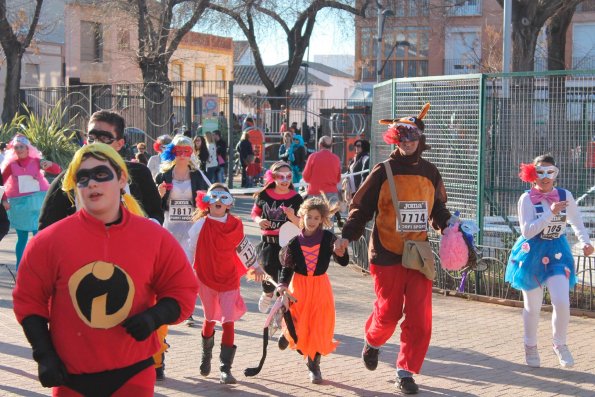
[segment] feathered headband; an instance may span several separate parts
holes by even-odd
[[[397,119],[383,119],[379,120],[379,124],[385,125],[389,125],[388,130],[383,135],[384,141],[388,144],[399,144],[401,140],[401,135],[405,131],[412,132],[416,132],[420,135],[423,134],[425,127],[423,120],[427,113],[430,107],[430,103],[426,103],[422,108],[419,114],[415,117],[404,117]]]
[[[520,171],[518,175],[520,179],[524,182],[533,183],[538,179],[538,176],[536,171],[536,167],[533,163],[529,163],[527,164],[521,163],[520,167]]]

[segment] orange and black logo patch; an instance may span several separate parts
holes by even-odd
[[[119,324],[128,317],[132,306],[135,290],[132,280],[128,274],[121,268],[113,264],[101,261],[96,261],[83,266],[70,277],[68,284],[69,292],[75,309],[81,320],[91,327],[105,329],[111,328]]]

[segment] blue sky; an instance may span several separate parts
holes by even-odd
[[[353,55],[355,51],[355,31],[353,18],[349,18],[345,13],[345,22],[338,22],[331,16],[332,12],[325,10],[318,14],[316,25],[315,25],[310,43],[310,51],[309,55],[311,60],[318,54],[348,54]],[[267,32],[266,37],[258,36],[262,56],[264,61],[267,65],[279,63],[287,60],[287,46],[285,33],[280,30],[279,31]],[[245,40],[245,36],[240,32],[231,35],[234,40]],[[214,31],[199,28],[199,31],[214,34],[225,35]],[[275,24],[270,24],[273,26],[279,26]]]

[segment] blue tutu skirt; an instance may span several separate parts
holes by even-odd
[[[37,231],[38,227],[40,212],[46,193],[45,191],[40,191],[24,196],[9,198],[10,210],[7,212],[11,227],[16,230],[29,231]]]
[[[576,278],[574,260],[570,247],[565,236],[551,240],[542,239],[539,235],[529,239],[520,236],[513,246],[506,269],[505,280],[511,284],[513,288],[527,291],[544,285],[545,281],[550,277],[556,275],[565,275],[569,281],[570,290],[576,283]]]

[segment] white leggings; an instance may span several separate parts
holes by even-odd
[[[547,279],[545,283],[548,289],[553,307],[552,320],[553,343],[558,346],[566,344],[568,326],[570,317],[569,286],[569,280],[563,275],[556,275]],[[539,319],[543,298],[543,288],[539,287],[528,291],[523,290],[524,308],[523,312],[524,332],[524,341],[527,346],[537,346],[537,334]]]

